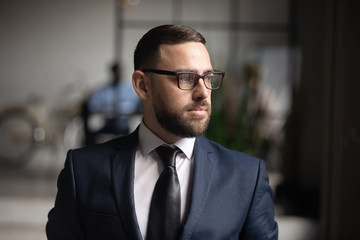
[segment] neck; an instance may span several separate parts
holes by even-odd
[[[143,122],[147,128],[151,131],[162,140],[166,143],[168,144],[172,144],[179,141],[182,138],[169,132],[162,127],[156,122],[158,121],[150,121],[144,116]],[[155,124],[150,124],[152,123],[157,123]]]

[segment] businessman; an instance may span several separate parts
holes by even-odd
[[[117,138],[105,143],[69,151],[64,168],[59,175],[57,195],[54,208],[49,212],[46,230],[48,239],[53,240],[91,239],[168,240],[183,239],[204,240],[259,239],[277,239],[278,229],[274,216],[272,193],[263,161],[236,151],[227,149],[203,136],[210,120],[211,110],[211,91],[220,88],[225,74],[213,68],[205,43],[204,37],[198,32],[190,27],[179,25],[162,25],[149,30],[137,44],[134,55],[134,72],[132,78],[133,87],[144,103],[144,113],[142,121],[138,128],[128,136]]]

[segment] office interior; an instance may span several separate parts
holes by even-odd
[[[276,218],[279,224],[279,240],[313,240],[357,239],[360,211],[357,205],[360,200],[360,175],[357,171],[360,166],[356,153],[360,146],[360,110],[358,58],[360,54],[358,25],[360,4],[354,0],[305,1],[295,0],[120,0],[38,1],[4,0],[0,9],[0,192],[0,240],[44,239],[47,214],[53,205],[56,193],[56,179],[63,166],[67,149],[83,146],[83,125],[80,112],[83,105],[95,90],[109,81],[109,67],[115,61],[119,61],[124,79],[130,83],[133,69],[133,52],[138,39],[153,26],[170,23],[190,25],[204,34],[214,68],[226,72],[221,90],[212,93],[213,115],[206,136],[228,147],[262,158],[266,162],[271,186],[273,190]],[[131,129],[135,129],[141,118],[141,111],[131,117]],[[9,140],[9,129],[14,126],[20,137]],[[27,129],[20,127],[30,122]]]

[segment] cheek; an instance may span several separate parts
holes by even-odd
[[[180,90],[177,86],[174,87],[172,86],[165,89],[159,89],[160,96],[165,105],[172,108],[173,109],[182,109],[185,105],[189,103],[189,100],[191,100],[191,96],[190,92],[184,92],[184,90]]]
[[[183,107],[185,102],[184,99],[182,99],[181,95],[169,94],[164,95],[162,96],[162,100],[166,106],[170,109],[174,110],[175,111],[180,111]]]

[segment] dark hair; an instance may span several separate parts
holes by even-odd
[[[151,68],[155,60],[159,58],[159,46],[162,44],[179,44],[187,42],[200,42],[204,44],[206,43],[205,38],[198,32],[194,29],[190,27],[182,25],[161,25],[150,30],[140,39],[136,47],[134,54],[134,70],[140,70],[144,68]]]

